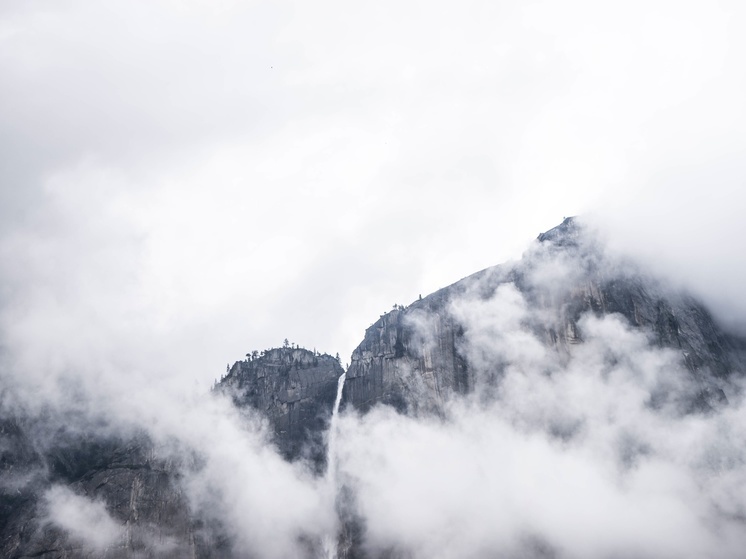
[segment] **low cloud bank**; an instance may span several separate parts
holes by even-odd
[[[120,543],[124,536],[125,528],[114,520],[108,513],[103,502],[91,500],[85,497],[78,495],[68,488],[61,486],[54,486],[45,493],[44,498],[47,508],[47,520],[50,524],[67,532],[73,540],[98,552],[102,552],[113,545]]]
[[[562,349],[541,336],[541,325],[562,325],[555,308],[535,302],[539,290],[546,301],[559,300],[583,281],[584,262],[534,247],[523,281],[531,296],[512,283],[501,284],[487,299],[480,281],[450,302],[447,313],[465,329],[460,349],[474,378],[474,393],[447,401],[440,415],[403,416],[383,406],[362,417],[350,409],[340,417],[337,443],[338,479],[362,528],[364,547],[371,553],[415,558],[547,557],[588,558],[739,557],[746,546],[746,408],[738,383],[722,384],[729,402],[706,413],[692,413],[691,403],[702,390],[701,380],[686,368],[681,352],[657,346],[650,332],[631,327],[621,315],[584,314],[576,324],[581,336]],[[45,369],[4,368],[4,381],[22,397],[10,410],[66,417],[66,429],[113,434],[147,433],[161,458],[174,460],[189,507],[202,518],[221,526],[237,553],[269,558],[313,556],[324,536],[337,527],[333,491],[304,462],[286,463],[271,444],[266,420],[252,410],[237,411],[228,400],[180,382],[178,375],[160,375],[143,363],[130,370],[114,359],[90,363],[79,357],[76,369],[51,366]],[[103,504],[56,485],[46,493],[50,522],[90,548],[102,549],[117,542],[122,528],[106,514]],[[427,317],[420,317],[419,343],[434,343]],[[597,254],[596,265],[634,270],[631,266]],[[6,357],[33,353],[33,336]],[[34,406],[33,386],[50,382]]]
[[[621,315],[583,315],[578,325],[584,341],[571,345],[566,356],[538,336],[535,326],[549,321],[548,311],[529,302],[513,283],[501,285],[487,301],[479,297],[479,289],[451,301],[450,312],[465,328],[463,350],[476,376],[476,393],[449,402],[441,419],[404,417],[389,409],[377,409],[363,417],[350,412],[340,421],[339,449],[341,476],[356,494],[355,507],[367,530],[366,546],[374,553],[393,550],[403,557],[428,558],[504,556],[517,557],[617,558],[624,557],[739,557],[746,544],[746,457],[742,442],[746,434],[746,407],[735,384],[728,391],[729,405],[708,413],[691,413],[691,404],[703,386],[684,365],[682,353],[654,345],[650,332],[630,327]],[[561,285],[556,279],[574,274],[546,274],[544,270],[532,278],[551,277],[554,286]]]

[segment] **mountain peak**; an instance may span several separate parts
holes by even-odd
[[[248,354],[246,360],[237,361],[216,387],[217,391],[229,394],[238,407],[248,407],[258,411],[268,418],[274,432],[274,441],[281,452],[287,459],[295,459],[305,452],[311,457],[319,468],[323,465],[324,456],[322,440],[336,395],[337,381],[344,372],[337,358],[325,353],[309,350],[292,344]]]
[[[576,245],[579,237],[583,228],[581,221],[575,216],[565,217],[561,224],[545,232],[538,235],[537,240],[542,243],[548,241],[560,246],[565,245]]]

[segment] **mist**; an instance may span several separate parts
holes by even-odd
[[[176,2],[162,0],[147,3],[3,2],[0,14],[0,403],[3,414],[54,422],[40,430],[38,445],[48,445],[61,424],[70,432],[149,438],[159,459],[177,461],[188,506],[224,526],[239,551],[266,557],[299,556],[338,524],[335,496],[304,460],[288,464],[273,446],[266,420],[208,392],[227,364],[287,339],[347,358],[371,322],[395,303],[406,304],[478,270],[522,255],[535,236],[570,215],[586,215],[612,253],[702,298],[730,328],[742,332],[746,323],[744,246],[746,91],[746,14],[740,2],[630,2],[614,7],[591,2],[416,3]],[[468,330],[462,351],[480,381],[473,396],[448,402],[437,417],[406,417],[383,407],[361,417],[349,410],[339,419],[338,480],[356,496],[348,506],[364,520],[366,549],[412,557],[552,556],[583,557],[736,557],[744,545],[743,403],[737,386],[723,386],[730,403],[708,415],[683,413],[682,405],[698,388],[678,356],[615,316],[583,318],[584,343],[558,356],[536,334],[535,325],[551,319],[508,283],[487,302],[468,296],[452,301],[448,312]],[[54,486],[45,498],[47,521],[95,550],[117,544],[123,533],[93,500]],[[577,269],[563,262],[535,271],[532,281],[546,289],[561,289],[577,278]],[[2,484],[27,484],[28,471]]]
[[[540,336],[547,324],[560,323],[556,309],[532,302],[511,283],[502,283],[486,301],[484,275],[462,295],[451,299],[448,311],[465,330],[461,349],[475,378],[475,389],[469,396],[450,398],[437,416],[402,414],[384,406],[362,416],[351,410],[340,419],[339,453],[342,476],[355,498],[346,505],[360,517],[366,529],[366,547],[373,556],[390,552],[396,557],[739,557],[744,545],[746,458],[741,443],[746,410],[742,396],[742,375],[727,386],[728,404],[707,412],[692,413],[691,403],[703,386],[686,366],[683,352],[660,347],[649,331],[634,328],[620,315],[585,314],[577,324],[583,340],[571,343],[566,353]],[[526,282],[545,293],[578,289],[578,270],[585,268],[584,259],[541,258],[544,247],[534,247],[539,259]],[[608,255],[602,269],[606,275],[633,264]]]

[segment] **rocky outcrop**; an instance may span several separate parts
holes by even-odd
[[[338,360],[331,356],[300,348],[285,347],[267,350],[259,356],[235,363],[216,389],[231,394],[238,407],[249,407],[259,411],[268,419],[273,429],[277,446],[285,457],[292,460],[304,454],[321,467],[325,456],[323,434],[327,428],[336,396],[337,380],[344,372]]]
[[[123,438],[106,436],[96,433],[67,433],[63,427],[52,433],[52,443],[48,446],[39,443],[49,435],[40,432],[47,428],[37,420],[5,420],[3,424],[2,486],[0,493],[3,514],[0,529],[0,556],[11,558],[37,557],[44,558],[101,558],[113,559],[138,557],[147,558],[218,557],[220,546],[191,513],[186,499],[178,484],[180,465],[159,456],[149,439],[143,435]],[[102,504],[115,530],[115,537],[103,547],[91,546],[90,542],[64,530],[50,516],[51,500],[76,498]],[[82,526],[99,518],[75,520]]]
[[[366,330],[363,342],[353,351],[342,402],[364,411],[379,402],[409,413],[438,410],[449,397],[470,392],[477,381],[464,349],[465,327],[453,309],[454,301],[489,301],[501,285],[513,284],[539,319],[531,325],[536,336],[557,351],[560,360],[569,354],[573,345],[582,341],[583,335],[580,319],[585,313],[622,315],[630,325],[647,331],[658,346],[676,349],[689,371],[701,388],[698,399],[692,405],[705,409],[723,400],[722,381],[735,372],[746,372],[744,356],[745,341],[720,329],[707,310],[692,297],[668,288],[623,259],[606,254],[603,248],[576,218],[568,218],[561,225],[541,235],[520,261],[483,270],[410,305],[387,313]]]
[[[233,557],[232,543],[213,519],[202,518],[191,506],[182,486],[182,476],[199,469],[200,457],[187,448],[178,453],[172,449],[159,449],[146,434],[113,432],[104,424],[98,432],[92,422],[48,413],[31,418],[6,414],[0,425],[0,557],[17,558],[174,558],[191,557],[203,559]],[[258,411],[267,418],[274,431],[276,445],[289,460],[305,455],[323,469],[325,448],[323,439],[335,400],[337,380],[343,372],[337,358],[297,348],[270,349],[254,359],[237,362],[215,390],[231,394],[237,406]],[[73,532],[67,531],[50,517],[50,499],[82,499],[101,508],[110,519],[114,537],[104,546],[96,546]],[[77,525],[85,525],[85,520],[77,519]]]
[[[708,412],[721,406],[726,399],[724,389],[732,377],[742,377],[746,370],[746,341],[722,330],[703,305],[691,297],[647,275],[634,264],[605,251],[603,246],[574,218],[539,236],[520,261],[488,268],[406,306],[388,312],[366,330],[362,343],[354,350],[344,386],[343,404],[365,412],[377,405],[389,405],[408,415],[446,414],[448,400],[472,393],[492,399],[503,372],[499,359],[479,361],[479,348],[474,348],[474,339],[483,339],[483,346],[499,345],[502,332],[489,329],[502,318],[491,313],[506,312],[504,306],[496,305],[501,290],[516,294],[521,328],[527,331],[546,348],[551,361],[563,366],[585,340],[583,317],[616,315],[632,328],[645,334],[654,346],[675,350],[681,366],[676,369],[688,377],[686,385],[694,387],[679,404],[681,413]],[[362,543],[365,539],[365,522],[357,515],[352,494],[338,510],[344,525],[340,536],[339,557],[345,559],[369,557]],[[668,397],[651,393],[650,405],[657,406],[655,399]],[[558,428],[559,438],[568,435]],[[382,552],[375,557],[389,556]]]
[[[458,350],[460,336],[464,334],[447,310],[449,290],[442,290],[401,310],[397,309],[386,314],[366,330],[364,340],[353,353],[343,392],[343,403],[365,411],[378,403],[391,405],[402,411],[435,410],[450,393],[466,393],[469,388],[468,370],[465,360]]]

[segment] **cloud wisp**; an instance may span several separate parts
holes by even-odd
[[[449,400],[441,417],[407,417],[382,407],[362,417],[351,412],[340,420],[340,468],[356,496],[354,505],[365,527],[368,549],[375,554],[388,551],[403,557],[565,557],[569,558],[630,557],[739,557],[744,545],[746,457],[742,447],[746,409],[736,382],[729,391],[730,405],[705,413],[691,413],[691,403],[703,386],[685,365],[682,353],[656,344],[650,331],[633,328],[622,315],[583,315],[576,326],[583,336],[564,353],[539,334],[547,327],[548,309],[528,298],[512,283],[504,283],[486,300],[478,287],[452,299],[449,311],[465,329],[462,350],[476,379],[474,394]],[[534,286],[548,280],[557,289],[560,277],[573,278],[564,288],[574,285],[578,262],[568,262],[562,275],[555,260],[551,275],[544,270],[532,279]]]
[[[9,415],[64,417],[68,430],[112,434],[148,433],[166,458],[188,448],[202,456],[199,468],[184,467],[184,487],[194,508],[224,525],[240,550],[270,557],[293,556],[335,524],[329,497],[303,463],[285,464],[269,443],[263,420],[204,394],[227,360],[287,338],[346,355],[378,313],[502,259],[518,256],[526,240],[564,214],[594,209],[611,242],[675,281],[692,287],[734,325],[744,324],[744,147],[746,80],[743,2],[659,0],[612,5],[585,0],[562,2],[381,2],[367,4],[336,1],[256,3],[154,0],[144,5],[115,0],[105,4],[2,2],[0,18],[0,402]],[[741,402],[735,390],[712,416],[681,416],[681,406],[699,388],[676,353],[662,349],[618,318],[583,318],[584,342],[554,351],[536,331],[536,324],[558,320],[507,284],[486,301],[468,296],[452,302],[451,316],[469,327],[463,351],[481,385],[473,397],[450,403],[443,419],[405,418],[385,409],[341,421],[340,466],[357,494],[371,549],[393,548],[419,557],[542,554],[564,556],[730,556],[737,549],[742,508]],[[549,287],[577,280],[577,268],[551,261],[527,279],[545,288],[549,300],[563,296]],[[98,505],[52,491],[52,512],[74,505],[81,524]],[[428,390],[427,380],[411,377],[413,392]],[[85,525],[69,527],[87,541]]]
[[[67,532],[75,542],[80,544],[99,553],[103,553],[106,549],[120,543],[124,535],[124,527],[118,524],[109,514],[103,502],[93,501],[77,494],[63,486],[54,486],[45,493],[44,498],[47,510],[47,516],[45,521]]]
[[[590,269],[613,276],[639,274],[637,266],[584,243],[561,250],[548,243],[536,243],[521,262],[502,268],[498,286],[494,274],[478,274],[450,299],[445,313],[465,330],[458,349],[468,364],[474,391],[448,400],[436,415],[426,405],[409,417],[383,406],[361,416],[350,409],[339,418],[336,448],[343,511],[352,512],[363,531],[363,547],[374,556],[431,557],[565,557],[575,559],[609,557],[738,557],[744,545],[746,454],[742,448],[746,409],[737,380],[712,385],[724,390],[729,404],[692,412],[692,403],[703,390],[702,379],[687,368],[683,352],[657,344],[652,331],[632,327],[621,314],[585,313],[572,324],[566,322],[564,302],[570,294],[594,289],[586,275]],[[320,540],[337,526],[335,506],[327,483],[302,461],[286,463],[270,442],[266,421],[253,410],[236,411],[229,400],[182,383],[177,375],[158,375],[153,367],[132,368],[116,359],[74,360],[80,368],[50,366],[21,375],[23,359],[33,359],[33,343],[11,352],[16,367],[4,368],[5,386],[21,398],[5,409],[41,416],[65,418],[67,430],[118,436],[146,433],[160,458],[173,461],[188,505],[197,517],[220,526],[235,552],[270,558],[318,554]],[[46,492],[50,523],[91,548],[102,549],[117,543],[122,527],[109,516],[100,515],[100,529],[86,520],[104,505],[55,485]],[[435,344],[432,319],[417,315],[415,345]],[[564,344],[552,343],[546,329],[564,329]],[[650,297],[658,297],[661,284],[649,283]],[[422,379],[409,379],[423,390],[428,391]],[[44,393],[33,390],[46,381]]]

